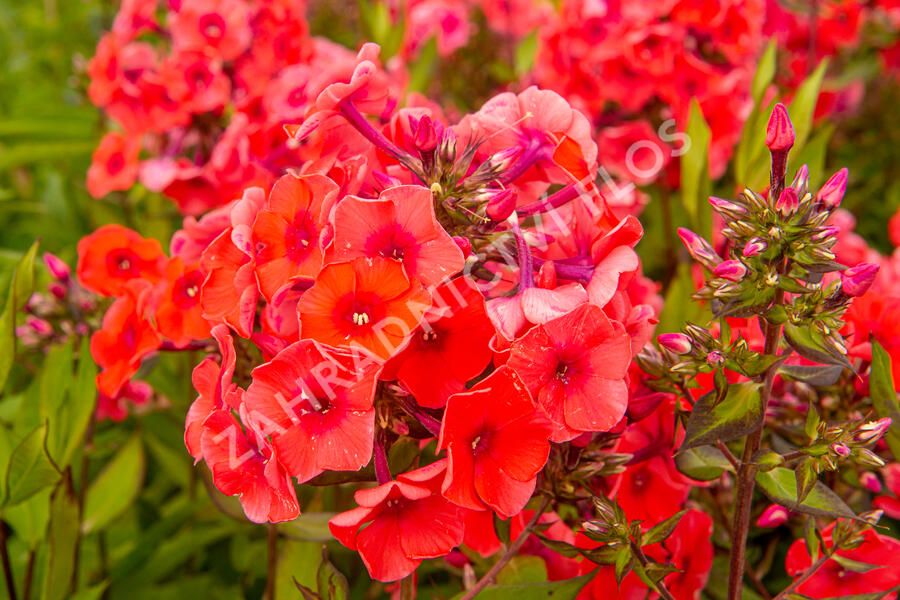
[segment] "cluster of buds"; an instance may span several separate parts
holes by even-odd
[[[97,307],[96,297],[81,287],[72,275],[70,267],[63,260],[52,254],[44,253],[43,260],[50,277],[45,291],[32,294],[25,307],[26,315],[23,323],[16,327],[16,335],[19,343],[26,347],[36,347],[64,341],[74,335],[85,335],[90,331],[84,317],[95,311]]]

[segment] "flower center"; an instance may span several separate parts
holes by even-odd
[[[216,13],[210,13],[202,16],[199,20],[199,28],[203,36],[212,41],[220,41],[224,35],[226,25],[223,17]]]

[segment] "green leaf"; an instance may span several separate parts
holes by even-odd
[[[544,582],[548,579],[546,565],[543,559],[537,556],[529,555],[521,555],[513,558],[505,565],[497,575],[496,582],[499,585],[508,585]]]
[[[839,554],[835,553],[830,558],[835,561],[848,570],[858,573],[865,573],[875,569],[879,569],[884,567],[884,565],[878,565],[860,562]]]
[[[842,499],[821,482],[817,482],[803,502],[797,502],[798,493],[796,477],[792,470],[784,467],[779,467],[770,471],[757,473],[756,480],[761,489],[772,501],[793,511],[816,516],[857,518],[855,514]]]
[[[817,103],[821,86],[828,64],[828,58],[821,61],[814,72],[799,86],[788,109],[789,115],[795,131],[795,137],[794,148],[800,149],[804,146],[812,128],[815,108]]]
[[[812,327],[796,325],[787,322],[784,327],[784,337],[791,347],[803,357],[815,362],[842,366],[846,368],[853,368],[846,356],[833,351],[826,347],[822,335]]]
[[[665,295],[665,302],[659,318],[659,323],[656,332],[668,332],[681,331],[687,322],[707,322],[708,311],[704,306],[690,299],[695,291],[690,265],[686,264],[680,264],[675,277],[673,278]]]
[[[82,340],[78,356],[78,363],[66,402],[58,408],[51,421],[50,440],[58,440],[50,445],[51,453],[59,467],[63,469],[70,464],[77,450],[83,446],[85,436],[95,411],[97,394],[96,381],[97,368],[90,354],[89,338],[85,336]]]
[[[100,600],[103,596],[104,593],[109,586],[109,582],[104,582],[83,590],[71,596],[69,600]]]
[[[502,519],[495,513],[493,517],[494,530],[498,538],[502,542],[506,544],[510,544],[510,535],[511,523],[510,519]]]
[[[101,530],[131,505],[141,488],[145,469],[145,457],[140,438],[135,434],[126,443],[89,486],[86,493],[82,529],[85,534]]]
[[[826,387],[832,385],[837,382],[843,372],[843,367],[836,365],[781,365],[778,370],[779,374],[794,381],[800,381],[815,387]]]
[[[686,449],[675,456],[676,465],[679,471],[690,478],[700,481],[711,481],[717,479],[726,471],[734,471],[733,467],[727,458],[719,449],[712,446],[699,446],[692,448]]]
[[[631,570],[633,562],[633,554],[631,548],[628,546],[624,546],[619,549],[614,565],[614,571],[617,583],[620,584],[624,578]]]
[[[35,242],[19,261],[14,271],[4,311],[0,317],[0,389],[4,388],[15,358],[16,338],[15,333],[16,313],[26,304],[32,293],[34,285],[34,264],[39,242]]]
[[[45,448],[47,429],[47,425],[41,425],[26,436],[13,451],[10,457],[7,475],[7,493],[4,506],[12,506],[22,502],[38,492],[55,484],[60,475],[48,456]]]
[[[89,141],[72,140],[67,141],[26,142],[5,148],[0,157],[0,172],[17,166],[50,160],[69,159],[76,157],[88,157],[97,145],[93,140]]]
[[[688,509],[686,509],[680,511],[671,517],[659,523],[646,532],[643,537],[642,545],[648,545],[661,542],[670,536]]]
[[[535,57],[538,49],[538,40],[537,29],[521,40],[516,48],[515,53],[514,66],[516,74],[523,76],[530,73],[535,61]]]
[[[3,509],[4,518],[16,532],[16,536],[26,543],[29,549],[36,549],[45,538],[50,516],[50,500],[52,488],[47,487],[23,502]]]
[[[763,54],[760,58],[752,84],[752,95],[755,106],[759,106],[768,87],[773,80],[776,72],[776,44],[773,39],[767,46]]]
[[[695,232],[704,237],[709,237],[711,233],[711,210],[707,202],[711,187],[708,170],[708,152],[711,135],[710,129],[696,100],[692,98],[686,134],[690,142],[690,148],[680,157],[682,203],[691,219]]]
[[[290,540],[281,540],[278,560],[276,570],[275,599],[296,598],[298,589],[297,584],[303,585],[311,590],[317,589],[319,568],[322,558],[321,544],[313,542],[297,542]]]
[[[410,82],[408,88],[408,92],[425,92],[428,86],[433,80],[433,75],[436,67],[438,56],[436,38],[432,37],[422,48],[418,58],[412,65],[410,71]]]
[[[811,401],[808,407],[807,417],[805,422],[804,431],[810,441],[813,442],[818,439],[818,430],[821,420],[817,410],[814,404]]]
[[[811,558],[812,562],[818,561],[820,547],[817,532],[817,527],[815,518],[811,516],[807,516],[804,523],[804,538],[807,551]]]
[[[346,577],[339,571],[335,567],[329,560],[327,552],[327,548],[323,545],[322,552],[322,561],[319,566],[317,573],[317,589],[319,597],[323,600],[347,600],[349,597],[349,585]]]
[[[300,541],[308,541],[325,542],[332,541],[334,538],[328,526],[328,521],[337,513],[327,512],[304,512],[297,519],[277,524],[278,529],[287,537]]]
[[[797,490],[797,502],[802,503],[808,496],[818,482],[818,478],[812,458],[805,458],[796,466],[794,471]]]
[[[724,400],[715,406],[715,393],[709,393],[701,397],[695,404],[688,419],[683,449],[714,443],[720,441],[726,442],[743,437],[761,426],[764,418],[762,403],[760,397],[761,384],[753,382],[743,382],[730,385]]]
[[[579,548],[571,544],[550,538],[549,538],[542,533],[536,531],[534,533],[542,543],[544,545],[562,556],[571,558],[577,556],[581,553]]]
[[[894,384],[891,367],[891,358],[879,342],[872,337],[871,341],[872,351],[872,359],[869,383],[870,395],[875,411],[880,418],[889,417],[893,420],[892,426],[885,435],[884,439],[895,459],[900,461],[900,406]]]
[[[593,578],[594,573],[560,581],[496,586],[489,586],[476,595],[477,600],[507,600],[511,598],[518,600],[574,600],[585,585]]]
[[[42,596],[43,600],[61,600],[69,597],[70,587],[74,580],[75,556],[79,532],[79,513],[78,502],[69,477],[63,477],[53,494],[50,505],[50,517],[48,543],[49,547],[49,556]]]

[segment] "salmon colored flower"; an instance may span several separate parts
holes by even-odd
[[[115,132],[105,134],[92,156],[92,163],[88,170],[86,183],[88,191],[94,198],[99,198],[113,191],[121,191],[130,189],[136,181],[139,169],[138,160],[140,149],[140,138],[136,136],[128,136]]]
[[[203,317],[200,302],[200,291],[205,275],[196,267],[186,267],[180,257],[175,257],[170,260],[165,269],[163,281],[159,284],[158,305],[156,312],[156,322],[160,333],[178,346],[184,346],[191,341],[208,338],[210,333],[210,323]]]
[[[537,475],[545,465],[549,454],[552,426],[536,407],[525,385],[512,369],[503,366],[466,392],[454,395],[449,399],[442,424],[438,445],[439,450],[446,449],[448,453],[448,471],[442,487],[444,496],[461,506],[477,510],[492,509],[505,518],[520,512],[534,493]]]
[[[343,471],[358,471],[370,461],[373,449],[375,413],[373,400],[379,365],[363,356],[331,349],[312,340],[303,340],[286,347],[270,361],[253,370],[252,382],[244,396],[248,415],[269,438],[289,474],[304,482],[326,470]]]
[[[435,286],[462,270],[465,260],[458,246],[436,220],[433,205],[432,192],[427,188],[409,185],[393,187],[382,192],[377,201],[349,196],[340,201],[335,210],[334,222],[335,226],[334,240],[327,253],[328,262],[346,261],[360,256],[393,258],[401,261],[408,276],[419,280],[427,287]]]
[[[256,523],[271,522],[281,522],[295,519],[301,513],[293,484],[274,452],[262,438],[252,431],[245,432],[230,410],[215,410],[204,421],[201,441],[203,457],[212,473],[215,486],[222,493],[229,496],[238,496],[248,519]]]
[[[110,224],[102,227],[79,241],[78,246],[79,257],[76,271],[79,282],[88,290],[104,296],[118,296],[123,292],[128,281],[139,278],[149,282],[154,283],[160,279],[164,271],[165,257],[158,240],[142,238],[137,232],[116,224]]]
[[[161,345],[161,338],[150,321],[147,308],[152,286],[145,281],[136,280],[127,284],[122,295],[109,308],[103,319],[102,328],[93,334],[90,345],[93,359],[103,369],[97,376],[97,386],[99,391],[109,397],[116,397],[129,380],[139,369],[142,359],[156,350]]]
[[[388,359],[401,348],[431,305],[430,295],[420,283],[407,277],[400,262],[391,259],[379,258],[357,258],[350,262],[327,265],[319,274],[314,285],[301,297],[298,307],[301,325],[301,338],[313,339],[328,345],[363,348],[382,360]]]
[[[358,490],[354,496],[359,507],[337,515],[329,521],[329,530],[344,546],[358,551],[371,576],[379,581],[395,581],[407,576],[417,568],[422,560],[444,556],[462,542],[464,531],[463,509],[441,497],[440,488],[447,466],[447,460],[441,460],[427,466],[398,476],[396,480],[371,489]]]
[[[338,186],[325,176],[316,174],[300,176],[289,174],[278,179],[271,190],[264,209],[259,212],[253,226],[253,232],[256,243],[256,273],[262,294],[270,301],[281,290],[292,285],[295,281],[302,278],[312,280],[321,268],[323,259],[320,237],[338,193]]]
[[[248,5],[242,0],[193,0],[180,3],[179,9],[171,15],[170,26],[174,48],[181,50],[212,51],[224,60],[232,60],[241,54],[252,42],[252,31],[250,27]]]
[[[385,366],[381,379],[397,379],[412,393],[419,405],[429,408],[442,408],[452,394],[463,392],[467,382],[483,372],[490,362],[492,355],[489,345],[494,329],[486,314],[483,297],[472,281],[465,277],[458,277],[436,288],[433,293],[433,306],[425,315],[423,322],[413,334],[407,346]]]
[[[558,442],[571,440],[584,432],[610,431],[624,415],[628,402],[628,390],[625,379],[631,359],[630,338],[622,325],[615,321],[610,321],[598,306],[582,304],[567,314],[535,327],[512,344],[510,357],[507,365],[518,373],[538,404],[546,413],[555,426],[551,439]]]

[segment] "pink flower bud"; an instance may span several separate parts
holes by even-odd
[[[512,165],[522,152],[522,148],[515,146],[500,151],[489,157],[488,161],[490,162],[491,166],[500,171],[505,171]]]
[[[740,215],[744,215],[748,213],[746,208],[733,202],[716,197],[710,196],[708,200],[711,206],[718,211]]]
[[[55,297],[60,300],[65,299],[68,294],[68,287],[60,283],[50,283],[48,286],[48,291]]]
[[[797,172],[791,186],[796,190],[806,189],[806,187],[808,184],[809,173],[808,166],[804,164],[800,168]]]
[[[467,238],[459,236],[453,236],[452,239],[460,249],[465,257],[471,256],[472,251],[472,247],[471,243]]]
[[[773,504],[766,508],[757,520],[756,524],[760,527],[770,528],[777,527],[787,522],[789,518],[789,512],[783,507],[777,504]]]
[[[816,197],[818,202],[822,203],[827,208],[835,208],[839,206],[846,191],[848,172],[848,168],[842,168],[829,179],[820,189]]]
[[[61,281],[68,281],[71,271],[70,267],[63,260],[48,252],[43,254],[43,259],[49,271],[53,277]]]
[[[810,236],[810,241],[817,243],[826,241],[830,238],[835,236],[841,232],[840,228],[835,226],[828,226]]]
[[[438,133],[430,116],[426,114],[419,121],[416,128],[414,141],[417,150],[421,153],[428,153],[432,152],[436,149],[438,142]]]
[[[763,252],[767,249],[767,243],[762,239],[758,237],[754,237],[745,246],[742,253],[744,257],[750,257],[755,256]]]
[[[858,297],[864,295],[872,285],[880,268],[879,265],[872,263],[861,263],[856,266],[845,270],[840,273],[841,281],[841,288],[846,295],[853,297]]]
[[[681,240],[693,258],[698,261],[711,268],[722,261],[707,241],[689,229],[683,228],[678,228],[677,232]]]
[[[870,492],[877,493],[881,492],[882,486],[880,481],[876,474],[870,471],[865,471],[859,474],[859,480],[861,485]]]
[[[783,104],[778,103],[774,108],[769,120],[767,128],[766,141],[766,145],[771,152],[784,152],[788,150],[793,146],[795,139],[795,133],[786,108]]]
[[[727,260],[717,265],[713,271],[716,276],[734,282],[739,282],[746,275],[747,269],[741,261],[737,260]]]
[[[782,192],[776,203],[776,209],[781,215],[788,216],[793,214],[799,209],[799,201],[796,190],[792,187],[786,187]]]
[[[834,453],[841,457],[848,457],[851,453],[851,449],[846,444],[840,443],[831,444],[831,448]]]
[[[892,424],[892,419],[889,417],[885,417],[876,421],[870,421],[860,426],[857,430],[855,437],[856,441],[866,443],[877,441],[888,431]]]
[[[37,334],[41,336],[46,336],[53,333],[52,325],[45,320],[31,316],[27,316],[25,319],[25,325]]]
[[[706,359],[707,364],[713,367],[721,366],[725,362],[725,358],[723,354],[719,351],[713,350],[707,354]]]
[[[503,221],[509,217],[515,209],[517,201],[517,192],[512,188],[507,188],[493,193],[487,203],[486,211],[486,215],[494,221]]]
[[[676,354],[688,354],[692,349],[693,345],[691,339],[686,335],[679,333],[668,333],[657,336],[657,340],[660,346]]]

